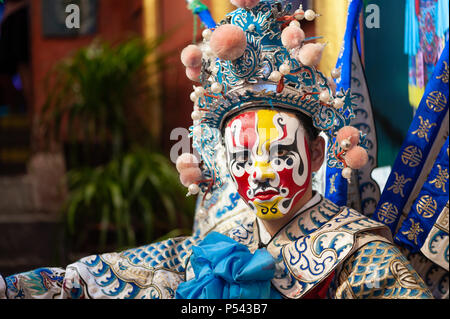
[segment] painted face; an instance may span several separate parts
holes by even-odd
[[[241,196],[255,212],[258,217],[266,220],[279,219],[289,212],[302,197],[310,184],[311,174],[311,166],[309,150],[304,129],[295,115],[284,112],[272,110],[246,111],[237,116],[229,122],[225,130],[225,141],[227,152],[229,172],[237,184],[238,192]]]

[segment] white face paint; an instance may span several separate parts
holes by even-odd
[[[309,150],[304,130],[297,117],[289,113],[266,109],[268,110],[248,111],[237,116],[229,122],[225,130],[225,140],[227,152],[229,171],[237,185],[238,192],[241,196],[255,212],[258,217],[269,220],[281,218],[290,211],[293,206],[303,197],[311,181],[311,166]]]

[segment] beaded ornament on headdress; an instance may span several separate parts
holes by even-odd
[[[248,45],[246,35],[243,29],[236,25],[225,23],[213,29],[205,29],[202,33],[204,41],[199,45],[190,45],[181,52],[181,60],[186,68],[186,74],[189,79],[196,82],[205,82],[205,76],[209,76],[208,80],[213,82],[207,87],[200,86],[194,87],[191,98],[195,105],[191,116],[194,121],[193,136],[199,138],[202,134],[202,128],[199,124],[205,122],[205,113],[213,114],[214,110],[199,107],[199,100],[207,98],[214,100],[223,98],[226,102],[229,98],[225,94],[225,85],[213,80],[213,75],[218,73],[217,67],[214,63],[217,59],[221,61],[235,61],[243,56]],[[319,15],[312,10],[304,10],[302,6],[291,15],[284,15],[276,18],[276,21],[281,23],[281,43],[297,61],[300,66],[314,68],[320,63],[326,43],[304,43],[314,38],[307,39],[299,23],[303,20],[312,21]],[[363,144],[364,137],[362,133],[354,127],[347,125],[342,127],[335,133],[337,144],[333,149],[336,158],[343,168],[342,175],[350,182],[353,169],[361,169],[368,161],[368,156]],[[193,154],[184,154],[177,159],[177,166],[182,184],[190,189],[188,195],[194,195],[199,193],[201,189],[205,190],[205,197],[215,183],[216,174],[212,173],[212,178],[204,179],[199,167],[200,161]],[[302,92],[301,101],[311,95],[317,95],[321,105],[339,110],[344,107],[346,96],[334,96],[336,87],[334,80],[340,78],[340,69],[334,69],[327,81],[332,94],[326,88],[319,92]],[[285,81],[288,76],[295,75],[301,71],[292,72],[291,62],[287,60],[268,76],[269,81],[277,83],[276,92],[281,93],[285,88]],[[261,0],[231,0],[231,4],[246,10],[254,9]],[[256,25],[250,25],[247,32],[253,32]],[[206,64],[210,67],[210,71],[203,73]],[[199,185],[207,186],[201,188]]]

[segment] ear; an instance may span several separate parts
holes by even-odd
[[[325,141],[322,136],[318,136],[311,144],[310,148],[311,154],[311,168],[313,172],[317,172],[321,167],[323,163],[325,155]]]

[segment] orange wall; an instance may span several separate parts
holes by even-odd
[[[161,24],[160,29],[163,34],[170,33],[170,37],[161,48],[162,52],[173,52],[172,56],[167,56],[168,67],[163,74],[163,114],[164,120],[161,137],[161,142],[164,150],[168,151],[176,141],[170,141],[170,134],[173,129],[179,127],[187,128],[192,124],[192,120],[190,116],[193,106],[189,96],[195,83],[187,79],[185,73],[185,69],[180,60],[181,49],[192,43],[193,35],[193,15],[186,7],[185,0],[160,1],[160,6]],[[198,39],[201,40],[201,31],[199,28],[198,35]],[[202,1],[208,6],[210,1]]]
[[[163,44],[160,51],[166,56],[167,68],[162,71],[161,87],[163,95],[162,106],[162,129],[160,143],[167,154],[176,141],[170,141],[170,134],[173,129],[179,127],[188,128],[192,123],[190,116],[193,107],[189,97],[194,83],[188,80],[185,74],[185,69],[179,58],[182,49],[192,42],[193,34],[193,15],[186,7],[185,0],[159,0],[157,13],[159,33],[167,35],[167,39]],[[34,111],[40,110],[45,100],[44,78],[55,62],[65,57],[78,48],[89,44],[95,37],[100,36],[105,40],[116,41],[131,33],[142,33],[142,0],[99,0],[98,33],[93,36],[86,36],[75,38],[43,38],[41,20],[41,0],[33,0],[31,13],[32,44],[32,61],[34,96]],[[307,25],[308,36],[312,36],[313,30],[312,25]],[[211,8],[212,0],[201,1]],[[201,41],[201,29],[197,30],[197,39]]]
[[[193,20],[192,13],[186,9],[185,0],[161,0],[160,5],[161,24],[160,28],[163,33],[172,31],[176,31],[162,47],[163,52],[174,52],[174,55],[168,58],[169,64],[169,68],[163,73],[163,90],[164,94],[163,109],[163,114],[164,120],[161,138],[161,142],[166,153],[177,141],[170,141],[170,133],[174,128],[181,127],[188,128],[192,123],[190,115],[194,106],[190,100],[190,94],[193,89],[194,82],[188,80],[185,74],[185,69],[180,61],[181,50],[192,42],[193,36]],[[314,23],[308,23],[303,26],[308,36],[314,36]],[[201,0],[213,11],[211,0]],[[197,40],[201,41],[201,30],[199,29],[197,33]]]
[[[142,29],[142,22],[141,11],[142,5],[141,0],[99,0],[97,34],[90,36],[73,37],[63,38],[44,38],[42,34],[41,0],[34,0],[29,2],[31,3],[31,45],[33,96],[34,103],[33,107],[34,111],[39,111],[45,100],[44,80],[48,72],[56,62],[65,57],[80,47],[88,45],[93,39],[99,36],[107,40],[114,41],[118,40],[131,33],[140,33]]]

